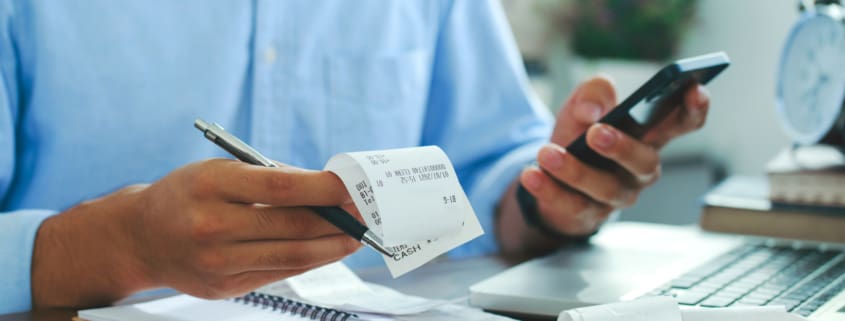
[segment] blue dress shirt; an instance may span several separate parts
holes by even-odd
[[[440,145],[450,157],[487,234],[449,253],[456,257],[496,251],[493,220],[496,203],[524,165],[530,162],[551,131],[551,117],[530,91],[520,58],[498,1],[424,0],[253,1],[89,0],[72,1],[2,0],[0,4],[0,253],[0,314],[31,308],[30,263],[36,231],[44,218],[129,184],[153,182],[182,165],[212,157],[230,157],[200,136],[191,125],[196,117],[218,122],[269,156],[293,166],[318,169],[335,153],[423,145]],[[380,259],[366,249],[346,259],[353,267],[377,263]]]

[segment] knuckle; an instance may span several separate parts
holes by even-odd
[[[198,170],[193,173],[192,180],[190,186],[191,190],[193,194],[199,196],[213,194],[216,190],[216,182],[215,173],[211,170]]]
[[[203,242],[215,239],[221,232],[221,224],[213,216],[202,213],[192,215],[191,224],[189,234],[191,238],[195,241]]]
[[[265,179],[265,184],[269,190],[275,192],[273,193],[282,200],[287,199],[288,193],[296,187],[295,176],[285,172],[280,171],[271,175],[267,175]]]

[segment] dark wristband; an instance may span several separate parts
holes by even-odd
[[[516,193],[516,197],[524,219],[527,224],[528,225],[535,228],[545,235],[556,240],[562,241],[586,243],[591,236],[595,234],[595,232],[588,235],[579,236],[575,236],[563,233],[548,224],[541,216],[538,208],[536,198],[527,191],[522,184],[519,184]]]

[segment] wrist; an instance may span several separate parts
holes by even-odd
[[[127,188],[99,199],[82,203],[64,212],[49,218],[43,222],[37,233],[33,252],[31,274],[31,283],[34,307],[79,307],[108,304],[141,290],[154,287],[148,268],[135,254],[134,245],[127,228],[131,223],[131,219],[136,211],[137,192]]]
[[[514,256],[518,258],[527,257],[532,257],[546,254],[558,248],[562,245],[561,241],[549,237],[540,231],[526,223],[521,211],[520,205],[516,200],[517,183],[512,184],[503,196],[497,209],[496,222],[497,235],[500,247],[502,253],[508,256]]]

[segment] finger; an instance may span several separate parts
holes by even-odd
[[[705,124],[710,102],[708,90],[702,85],[696,85],[688,89],[684,96],[684,105],[679,108],[675,108],[669,116],[668,116],[644,136],[643,141],[659,149],[675,138],[701,128]]]
[[[214,241],[222,239],[240,241],[271,240],[298,240],[313,239],[325,236],[343,234],[338,228],[309,209],[304,207],[277,207],[266,205],[225,204],[218,206],[215,212],[199,215],[192,223],[192,233],[196,240],[203,241]]]
[[[532,167],[523,171],[520,177],[521,182],[525,187],[537,200],[539,210],[545,222],[562,233],[575,236],[591,234],[597,228],[599,224],[607,218],[612,208],[606,205],[595,202],[586,196],[559,184],[551,177],[536,167]]]
[[[605,157],[614,161],[631,174],[639,186],[644,186],[654,183],[659,178],[660,170],[660,158],[657,149],[645,143],[633,138],[606,124],[596,124],[590,128],[587,134],[587,144],[596,152]]]
[[[232,202],[292,206],[329,206],[343,204],[352,201],[341,180],[333,173],[326,171],[317,171],[307,170],[286,166],[271,168],[247,164],[239,161],[220,159],[214,159],[202,163],[194,177],[196,190],[202,195],[215,195]]]
[[[616,93],[611,79],[605,76],[597,76],[586,81],[579,86],[572,94],[566,102],[558,114],[555,127],[550,141],[560,145],[565,146],[572,142],[588,128],[592,124],[596,122],[616,105]]]
[[[579,191],[596,201],[616,207],[627,207],[633,204],[636,198],[636,191],[620,178],[608,171],[598,170],[583,163],[558,145],[548,144],[541,149],[538,156],[539,166],[549,175],[571,188]]]
[[[285,270],[295,270],[310,269],[339,260],[353,253],[361,247],[360,242],[346,235],[337,235],[308,240],[264,241],[243,242],[228,245],[217,254],[208,254],[209,258],[202,258],[201,267],[209,270],[205,272],[214,272],[225,275],[254,271]]]

